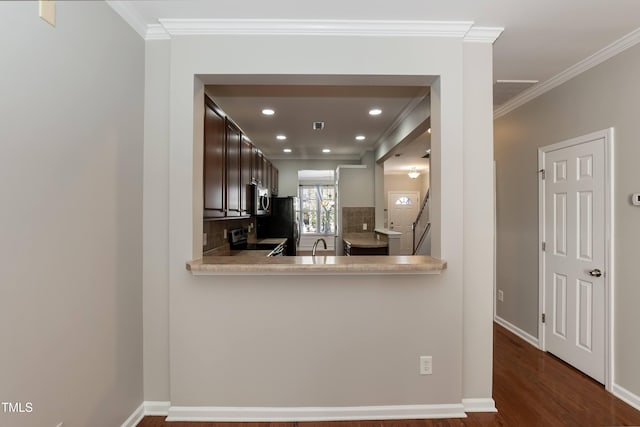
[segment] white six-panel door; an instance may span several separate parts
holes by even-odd
[[[605,252],[605,148],[604,137],[593,139],[586,139],[575,144],[543,153],[544,179],[544,229],[543,239],[546,247],[543,253],[544,277],[545,346],[547,350],[600,382],[605,383],[605,297]]]
[[[388,194],[388,215],[389,229],[397,232],[401,232],[400,243],[400,254],[405,255],[411,255],[413,251],[413,237],[412,224],[416,219],[420,206],[420,192],[414,191],[390,191]]]

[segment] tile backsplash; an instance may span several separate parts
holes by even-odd
[[[342,207],[342,233],[352,233],[363,232],[363,224],[367,224],[367,231],[372,233],[375,226],[375,207]]]
[[[203,233],[207,233],[207,244],[203,246],[203,251],[206,251],[223,246],[224,244],[228,243],[228,239],[224,239],[224,229],[228,232],[233,229],[242,228],[249,228],[249,224],[253,224],[252,229],[249,234],[248,239],[251,240],[255,240],[255,218],[246,218],[242,219],[216,220],[205,220],[203,224]]]

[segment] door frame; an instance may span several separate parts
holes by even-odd
[[[613,302],[614,290],[614,216],[613,193],[614,183],[613,166],[614,131],[613,127],[538,148],[538,186],[539,228],[538,250],[539,270],[539,292],[538,335],[541,350],[546,351],[545,330],[541,315],[545,312],[545,254],[541,247],[544,240],[545,224],[545,183],[540,173],[545,169],[545,153],[604,138],[604,185],[604,194],[605,226],[604,234],[605,242],[604,276],[605,296],[605,347],[605,389],[612,393],[614,373],[614,306]]]

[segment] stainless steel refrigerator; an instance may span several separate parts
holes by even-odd
[[[257,217],[256,223],[257,235],[257,239],[282,237],[287,238],[287,256],[295,256],[299,242],[299,230],[298,217],[299,201],[298,197],[289,197],[275,197],[271,199],[271,212],[269,216],[261,217]]]

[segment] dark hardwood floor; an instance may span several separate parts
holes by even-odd
[[[469,413],[466,419],[404,420],[331,422],[269,423],[211,423],[165,422],[163,417],[145,417],[137,427],[441,427],[465,426],[472,427],[504,426],[508,427],[561,426],[592,427],[599,426],[640,426],[640,412],[606,392],[603,386],[549,354],[541,352],[498,325],[494,325],[494,367],[493,396],[499,413]]]

